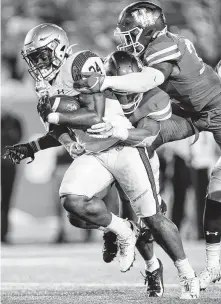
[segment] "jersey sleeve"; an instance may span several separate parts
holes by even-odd
[[[75,54],[74,55],[71,68],[72,77],[75,82],[77,75],[78,77],[78,73],[91,72],[97,72],[103,74],[105,74],[105,70],[104,66],[103,61],[98,55],[94,53],[89,50],[84,50],[86,51],[81,51]]]
[[[151,46],[149,47],[145,53],[144,58],[144,62],[146,66],[152,66],[159,63],[171,61],[178,61],[181,57],[181,53],[180,51],[177,43],[171,39],[168,38],[164,40],[160,39],[158,42],[157,39],[153,42]]]

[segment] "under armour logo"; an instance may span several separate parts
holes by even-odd
[[[59,90],[61,89],[57,89],[57,93],[60,95],[61,94],[65,94],[65,93],[64,89]]]
[[[206,235],[215,235],[215,236],[219,235],[219,232],[212,232],[206,231]]]

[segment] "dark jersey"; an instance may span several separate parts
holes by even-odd
[[[172,114],[171,103],[169,95],[164,92],[159,88],[157,87],[143,94],[143,97],[139,105],[135,111],[130,115],[127,115],[127,116],[133,125],[139,122],[142,118],[147,117],[157,121],[161,121],[170,118],[171,114]]]
[[[168,78],[161,86],[162,90],[169,94],[171,98],[177,100],[180,104],[180,106],[191,111],[199,111],[205,108],[214,108],[219,102],[221,107],[221,84],[218,75],[214,72],[212,68],[207,65],[199,58],[193,45],[189,40],[179,35],[176,35],[169,32],[158,37],[152,42],[149,45],[143,56],[143,63],[147,66],[153,67],[157,64],[164,62],[172,62],[174,67],[172,73]]]

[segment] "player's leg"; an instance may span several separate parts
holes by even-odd
[[[200,283],[201,289],[206,289],[210,282],[215,282],[221,279],[220,257],[221,243],[221,156],[213,169],[211,176],[208,189],[208,194],[206,200],[204,215],[204,231],[206,243],[206,267],[202,273],[200,273]]]
[[[221,279],[220,257],[221,243],[221,157],[220,157],[213,169],[211,175],[208,188],[208,193],[206,198],[204,214],[204,231],[206,243],[206,265],[205,269],[201,272],[199,276],[201,289],[206,289],[210,282],[214,282]],[[207,112],[206,115],[202,115],[198,120],[194,122],[200,130],[212,131],[215,140],[221,149],[221,109],[216,108]]]
[[[146,286],[147,297],[162,297],[164,292],[163,275],[163,265],[161,261],[157,258],[154,252],[154,246],[153,242],[154,240],[150,229],[145,226],[141,219],[138,219],[127,198],[121,194],[120,196],[122,201],[122,209],[123,213],[122,216],[131,220],[135,221],[139,225],[140,229],[139,237],[138,237],[136,245],[137,248],[144,261],[145,267],[143,276],[144,278],[144,283]]]
[[[103,237],[103,242],[104,240],[102,253],[104,262],[108,263],[112,262],[115,257],[116,257],[118,248],[117,245],[117,238],[116,234],[111,231],[106,231],[108,232],[104,232]],[[120,200],[118,192],[114,183],[109,189],[109,190],[104,198],[105,205],[106,205],[108,210],[116,215],[117,215],[121,217],[120,212]]]
[[[151,230],[155,238],[158,242],[168,254],[174,262],[180,276],[182,287],[182,298],[195,298],[199,297],[199,281],[196,277],[194,271],[189,263],[184,251],[181,239],[177,227],[160,212],[159,203],[159,184],[156,188],[154,176],[155,170],[159,170],[158,158],[157,158],[156,154],[152,160],[152,167],[154,172],[151,171],[149,160],[145,152],[142,156],[146,159],[141,160],[141,156],[136,148],[124,147],[118,154],[117,161],[115,162],[114,167],[110,170],[119,183],[126,194],[129,198],[132,206],[136,213]],[[143,161],[149,167],[145,168]]]
[[[120,265],[121,271],[127,271],[133,262],[136,239],[135,232],[130,227],[127,222],[108,211],[102,199],[96,195],[112,183],[114,179],[111,173],[101,164],[97,158],[92,155],[83,155],[74,160],[73,162],[66,172],[61,185],[59,193],[64,207],[70,214],[75,215],[81,219],[92,224],[94,224],[100,227],[99,229],[108,230],[114,232],[117,236],[120,249],[123,247],[125,252],[130,251],[127,257],[121,249],[120,252]]]

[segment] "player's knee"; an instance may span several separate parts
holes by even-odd
[[[215,201],[221,202],[221,157],[218,162],[216,164],[212,171],[209,184],[208,191],[208,199]]]
[[[85,204],[87,203],[88,199],[86,196],[79,195],[75,195],[71,194],[72,195],[67,195],[61,198],[61,201],[65,210],[68,212],[72,214],[79,214],[79,215],[83,213],[85,208]]]
[[[99,226],[90,223],[86,221],[81,219],[77,216],[73,214],[69,213],[68,212],[68,216],[67,216],[71,225],[78,228],[85,229],[97,229],[98,227]]]
[[[170,231],[178,232],[178,230],[177,226],[160,212],[159,212],[154,215],[149,217],[146,217],[142,219],[147,226],[149,227],[152,232],[157,231],[161,231],[159,230],[163,229],[169,225],[170,227]]]

